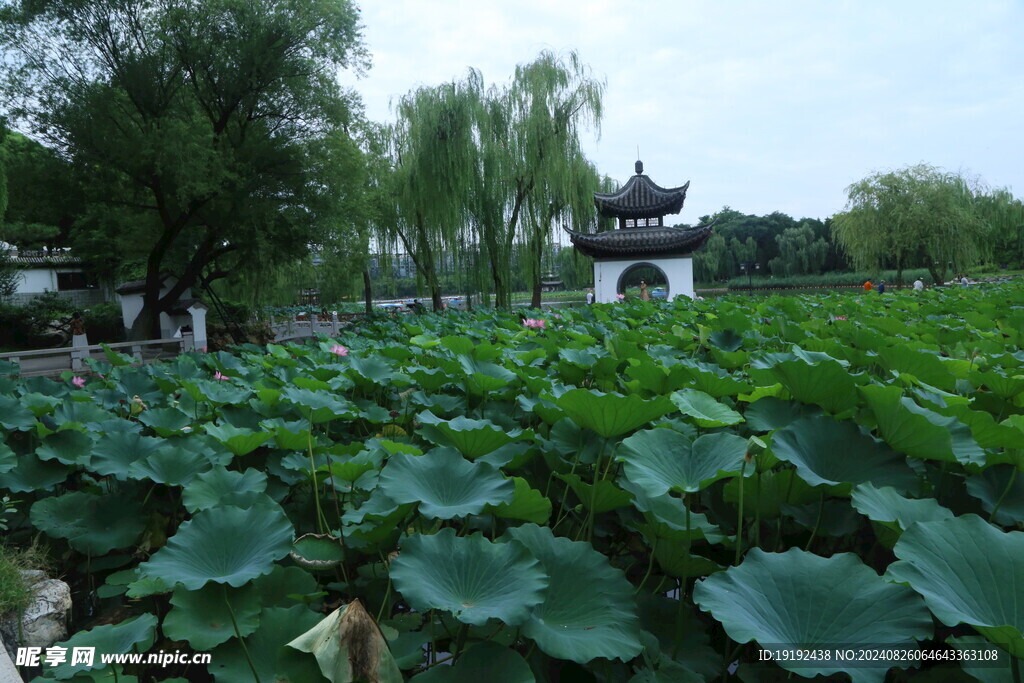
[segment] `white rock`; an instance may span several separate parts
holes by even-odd
[[[62,581],[48,578],[44,572],[35,570],[21,572],[32,593],[32,601],[22,615],[20,632],[17,614],[6,615],[0,619],[0,634],[8,653],[14,653],[18,647],[36,647],[45,648],[67,638],[67,616],[72,604],[69,585]]]

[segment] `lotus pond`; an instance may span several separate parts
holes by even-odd
[[[633,303],[549,311],[526,328],[517,315],[457,313],[369,320],[337,339],[182,356],[172,363],[136,368],[113,352],[81,379],[0,378],[0,493],[15,501],[4,518],[10,546],[41,545],[76,598],[68,647],[94,646],[98,652],[209,652],[209,665],[43,665],[39,680],[112,681],[561,681],[766,681],[820,675],[856,680],[1013,681],[1024,652],[1024,382],[1024,286],[1005,285],[877,296],[853,294]],[[865,645],[922,648],[921,660],[764,662],[760,647],[849,648]],[[977,652],[995,652],[998,662],[980,661]]]

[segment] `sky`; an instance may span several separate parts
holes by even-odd
[[[359,4],[372,66],[362,79],[346,73],[341,79],[360,93],[370,120],[393,121],[391,103],[413,88],[464,78],[470,66],[479,69],[488,85],[508,83],[517,64],[532,62],[542,50],[575,51],[605,88],[602,127],[584,133],[584,150],[600,172],[623,183],[632,175],[638,149],[650,179],[667,188],[692,181],[683,211],[673,222],[691,223],[726,206],[757,216],[780,210],[795,217],[825,218],[844,209],[847,186],[871,174],[925,162],[1024,195],[1024,0],[927,1],[757,0],[619,0],[363,0]]]

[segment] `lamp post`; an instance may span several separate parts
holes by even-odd
[[[748,295],[752,295],[752,272],[759,269],[759,263],[755,261],[749,261],[745,262],[741,262],[739,265],[741,272],[745,272],[748,277]]]

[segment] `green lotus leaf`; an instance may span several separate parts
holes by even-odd
[[[830,413],[839,413],[856,407],[858,403],[856,391],[857,383],[847,370],[837,361],[824,354],[818,354],[826,359],[813,364],[797,359],[773,363],[768,366],[750,370],[750,375],[764,384],[781,383],[795,399],[803,403],[820,406]]]
[[[716,400],[711,396],[701,391],[691,389],[673,392],[670,399],[682,413],[692,418],[698,426],[708,428],[732,425],[744,421],[743,416]]]
[[[299,415],[315,424],[325,423],[335,419],[350,418],[355,415],[355,406],[343,398],[324,392],[317,392],[293,387],[289,387],[282,392],[283,397],[297,406]]]
[[[175,590],[170,600],[172,607],[164,618],[162,626],[164,632],[170,639],[187,641],[196,651],[207,651],[236,636],[233,623],[237,624],[238,631],[243,638],[255,631],[259,625],[259,616],[261,609],[261,596],[253,583],[237,588],[231,588],[224,585],[209,583],[201,589],[192,591],[180,587]]]
[[[760,645],[813,649],[817,646],[853,646],[857,644],[884,643],[888,646],[916,646],[914,641],[931,638],[933,627],[931,617],[921,598],[908,588],[887,582],[852,554],[844,553],[825,558],[793,548],[784,553],[766,553],[757,548],[748,552],[741,564],[697,582],[693,591],[694,602],[721,622],[730,638],[740,644],[756,640]],[[844,671],[855,681],[883,681],[887,668],[907,666],[903,661],[879,661],[879,668],[856,668],[837,662],[812,666],[807,662],[778,661],[779,666],[805,677],[821,674],[828,675]]]
[[[632,496],[628,492],[621,489],[609,480],[598,480],[596,487],[592,484],[583,482],[580,476],[576,474],[556,474],[555,476],[567,483],[585,507],[597,514],[628,506],[632,503]]]
[[[208,459],[201,454],[182,449],[166,446],[156,450],[145,458],[134,462],[129,467],[129,474],[130,478],[147,480],[171,486],[185,486],[194,479],[197,475],[210,469],[211,465]]]
[[[271,572],[274,562],[290,553],[293,536],[292,525],[279,509],[263,506],[246,509],[224,506],[198,512],[192,519],[182,524],[164,547],[151,556],[150,560],[140,565],[141,575],[160,578],[172,585],[179,583],[191,590],[198,590],[210,581],[238,587],[255,578]]]
[[[225,446],[236,456],[246,455],[261,446],[274,435],[268,432],[236,427],[226,423],[215,425],[208,422],[204,427],[207,433]]]
[[[476,395],[481,395],[505,389],[515,383],[516,375],[505,368],[493,363],[473,359],[467,356],[459,356],[459,364],[464,374],[466,383],[470,392]]]
[[[412,678],[415,683],[477,683],[484,680],[490,683],[534,683],[536,679],[528,664],[519,653],[507,647],[491,641],[476,642],[466,650],[452,666],[436,666]]]
[[[286,646],[314,655],[324,676],[333,683],[350,683],[356,681],[373,681],[377,683],[402,683],[404,679],[376,622],[366,611],[357,598],[343,607],[339,608],[323,619],[311,629],[288,642]]]
[[[299,567],[275,565],[271,573],[259,577],[252,582],[260,596],[262,607],[293,607],[296,603],[296,596],[310,595],[320,590],[316,579],[307,571]]]
[[[322,676],[316,660],[312,655],[287,647],[288,642],[315,626],[319,620],[319,615],[303,605],[295,605],[288,608],[264,608],[259,617],[259,628],[241,642],[236,639],[230,640],[212,651],[209,669],[218,683],[247,683],[254,680],[251,662],[259,681],[278,683],[319,683],[325,680]]]
[[[711,560],[701,556],[691,554],[687,548],[687,544],[675,538],[656,537],[648,539],[656,562],[665,574],[679,578],[702,577],[710,575],[723,569],[721,565]]]
[[[865,482],[871,482],[878,486],[891,486],[904,492],[919,486],[918,476],[907,466],[905,457],[892,451],[883,443],[864,433],[854,422],[838,421],[826,416],[802,418],[775,433],[772,439],[771,452],[779,459],[794,464],[802,479],[813,486],[848,483],[856,485]]]
[[[535,640],[540,648],[552,657],[583,663],[599,657],[628,661],[640,653],[639,630],[633,587],[621,572],[610,565],[607,558],[593,549],[590,544],[553,536],[550,528],[527,524],[508,531],[511,537],[525,545],[541,564],[550,579],[543,602],[536,606],[522,631],[525,635]]]
[[[623,435],[671,412],[675,409],[671,401],[665,396],[647,400],[635,395],[606,394],[584,389],[571,389],[555,399],[555,403],[579,426],[590,429],[603,438],[610,439]]]
[[[67,465],[79,465],[88,467],[94,441],[89,434],[73,429],[63,429],[45,436],[42,443],[36,450],[36,454],[42,461],[55,460]]]
[[[956,379],[937,354],[900,345],[896,345],[878,350],[878,355],[885,367],[892,370],[912,375],[921,381],[945,391],[955,391]]]
[[[21,396],[21,403],[24,407],[29,408],[36,417],[40,417],[51,412],[55,407],[63,402],[60,398],[50,396],[35,392],[31,392]]]
[[[66,641],[54,643],[55,646],[65,648],[68,654],[67,661],[56,666],[45,666],[46,674],[58,680],[67,680],[79,675],[89,675],[93,672],[114,669],[111,665],[102,663],[99,653],[111,655],[146,652],[154,642],[156,626],[158,621],[157,616],[150,614],[144,614],[113,625],[98,626],[86,631],[79,631]],[[70,655],[75,648],[96,648],[92,664],[79,663],[72,666]]]
[[[1014,467],[1003,465],[986,468],[980,475],[969,477],[966,482],[966,487],[969,494],[982,502],[983,509],[990,514],[994,513],[993,521],[1006,526],[1013,526],[1024,521],[1024,476]]]
[[[310,423],[306,420],[286,421],[280,417],[274,420],[263,420],[260,424],[261,428],[272,433],[277,447],[284,450],[304,450],[308,448],[310,441]]]
[[[34,526],[53,537],[67,539],[71,546],[82,553],[96,556],[103,555],[114,549],[127,547],[133,544],[145,528],[145,519],[139,502],[128,497],[118,499],[82,492],[72,492],[59,496],[44,498],[32,504],[30,518]]]
[[[220,465],[205,472],[199,474],[186,485],[182,494],[182,502],[186,509],[191,513],[221,505],[228,505],[238,507],[249,507],[254,503],[254,498],[267,489],[267,475],[254,469],[248,469],[243,472],[230,471]]]
[[[351,370],[348,374],[358,385],[371,388],[375,385],[388,385],[395,373],[394,369],[386,362],[377,357],[349,356],[349,362]]]
[[[520,439],[531,439],[533,435],[532,431],[519,429],[507,430],[489,420],[477,420],[459,416],[451,420],[445,420],[437,417],[427,410],[416,416],[424,426],[420,431],[429,441],[441,446],[451,446],[471,460],[487,454],[501,447]]]
[[[995,370],[988,371],[973,371],[969,377],[975,386],[983,386],[1001,398],[1011,400],[1024,391],[1024,375],[1009,376],[1001,374]]]
[[[305,534],[294,541],[291,556],[293,560],[301,566],[310,569],[329,569],[337,566],[343,561],[345,556],[340,539],[326,535],[314,534]]]
[[[192,417],[176,408],[157,408],[147,410],[139,415],[139,421],[149,427],[159,436],[166,437],[179,433],[193,421]]]
[[[877,487],[870,483],[863,483],[852,489],[851,504],[856,510],[875,522],[894,523],[904,531],[916,522],[937,521],[953,518],[953,513],[940,505],[934,498],[916,499],[904,498],[896,489],[889,487]]]
[[[747,425],[756,432],[767,432],[781,429],[801,418],[821,411],[794,401],[783,400],[773,396],[767,396],[756,400],[749,405],[744,413]]]
[[[466,537],[457,537],[454,529],[446,528],[434,535],[426,536],[417,535],[405,538],[399,555],[390,563],[390,574],[395,587],[415,610],[441,609],[450,612],[461,622],[480,626],[490,619],[498,619],[510,626],[518,626],[530,619],[532,608],[542,602],[548,578],[542,566],[526,548],[517,543],[493,543],[479,534]]]
[[[513,476],[514,494],[510,502],[489,506],[491,513],[500,518],[521,520],[541,524],[546,524],[550,518],[552,507],[551,500],[547,498],[539,491],[530,487],[529,483],[525,479]]]
[[[8,472],[14,469],[18,463],[18,457],[10,447],[6,443],[0,442],[0,474]]]
[[[18,456],[16,466],[6,472],[0,474],[0,489],[5,489],[16,493],[48,490],[66,479],[73,469],[56,461],[41,461],[34,453]]]
[[[17,399],[5,396],[0,396],[0,425],[8,430],[18,430],[23,431],[31,429],[36,425],[36,418],[30,410],[26,407],[21,405]]]
[[[817,504],[821,501],[823,493],[828,491],[823,487],[811,487],[792,469],[763,472],[753,483],[745,480],[742,495],[744,505],[745,515],[752,517],[759,511],[762,518],[772,518],[781,515],[787,506],[800,506],[812,503]],[[725,483],[723,491],[723,500],[736,505],[740,499],[740,480],[735,478]]]
[[[132,464],[153,454],[166,443],[160,439],[143,436],[135,432],[115,432],[102,435],[93,447],[89,469],[103,476],[113,476],[122,481],[128,480]]]
[[[730,538],[717,526],[709,522],[707,516],[701,513],[693,512],[688,513],[684,501],[674,497],[667,493],[656,497],[648,496],[641,487],[623,478],[620,482],[622,487],[635,495],[633,503],[637,510],[643,513],[650,524],[636,526],[640,531],[650,538],[664,538],[693,541],[703,539],[713,544],[718,543]]]
[[[514,485],[495,468],[483,462],[471,463],[451,449],[437,449],[423,456],[401,454],[393,455],[380,474],[380,487],[387,496],[397,503],[419,503],[419,512],[426,517],[445,519],[480,513],[489,504],[509,503],[514,497]]]
[[[671,491],[684,492],[696,492],[720,479],[740,473],[747,446],[746,440],[734,434],[724,433],[707,434],[692,442],[685,436],[673,430],[657,428],[640,432],[624,440],[615,459],[624,463],[624,473],[627,479],[642,487],[649,496],[656,497]]]
[[[860,388],[861,394],[874,413],[881,436],[891,447],[912,457],[953,462],[982,464],[985,460],[985,454],[974,439],[968,427],[955,418],[943,416],[919,406],[910,399],[903,397],[899,387],[873,385]]]
[[[945,642],[958,650],[965,651],[964,659],[960,661],[961,668],[975,679],[984,683],[1017,683],[1013,674],[1013,665],[1010,655],[1003,649],[992,645],[983,636],[948,636]],[[987,656],[996,655],[991,659],[974,658],[983,653]]]
[[[1024,657],[1024,583],[1020,579],[1024,574],[1024,532],[1003,532],[974,514],[933,522],[920,522],[908,527],[893,550],[899,561],[888,566],[887,575],[891,580],[907,584],[923,596],[932,612],[948,627],[966,622],[995,644],[1004,647],[1016,657]]]

